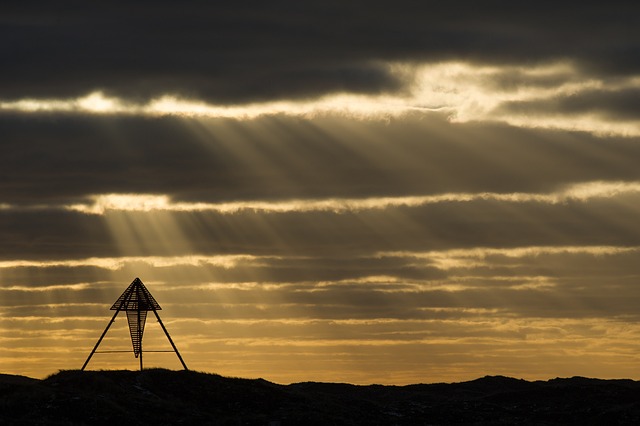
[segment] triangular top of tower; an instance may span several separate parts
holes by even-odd
[[[145,311],[160,310],[162,309],[139,278],[135,278],[128,288],[126,289],[110,309],[113,310],[136,311]]]
[[[133,348],[133,352],[136,358],[139,358],[140,366],[140,370],[144,369],[142,358],[143,353],[142,340],[148,311],[152,311],[170,343],[185,370],[188,369],[157,312],[161,307],[146,288],[140,279],[136,277],[130,285],[122,294],[110,309],[116,311],[80,370],[84,370],[92,357],[97,351],[98,347],[105,336],[108,330],[115,320],[120,311],[126,312]],[[151,351],[154,352],[165,352],[163,351]]]

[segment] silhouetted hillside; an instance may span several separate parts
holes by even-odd
[[[308,382],[289,385],[279,385],[260,379],[253,380],[223,377],[204,373],[152,369],[143,371],[102,371],[96,372],[64,371],[42,380],[0,374],[0,424],[5,425],[194,425],[258,425],[263,426],[312,425],[415,425],[486,424],[522,425],[595,424],[611,425],[640,424],[640,383],[630,380],[605,380],[576,378],[531,382],[504,377],[487,377],[468,382],[451,384],[422,384],[405,386],[359,385]]]

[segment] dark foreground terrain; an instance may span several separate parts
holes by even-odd
[[[102,371],[94,372],[64,371],[42,380],[0,374],[0,424],[5,425],[197,425],[250,425],[273,426],[300,425],[439,425],[462,424],[545,425],[569,424],[640,425],[640,383],[630,380],[605,380],[578,378],[531,382],[503,377],[487,377],[468,382],[451,384],[424,384],[404,386],[361,386],[327,383],[305,383],[278,385],[261,379],[247,380],[194,372],[153,369],[142,371]]]

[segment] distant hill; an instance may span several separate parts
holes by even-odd
[[[187,371],[151,369],[142,371],[62,371],[43,380],[0,374],[0,424],[7,425],[256,425],[264,426],[313,425],[445,425],[457,424],[478,425],[561,425],[569,424],[640,425],[640,383],[632,380],[601,380],[576,377],[533,382],[498,376],[491,376],[463,383],[445,384],[420,384],[404,386],[360,385],[309,382],[286,385],[278,385],[261,379],[251,380]]]

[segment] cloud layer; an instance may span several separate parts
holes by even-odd
[[[502,374],[530,379],[572,375],[637,378],[637,287],[640,246],[640,130],[637,100],[640,87],[639,36],[632,2],[571,4],[455,1],[444,4],[405,2],[244,2],[212,5],[198,2],[111,3],[69,6],[38,1],[3,7],[0,81],[0,362],[4,372],[42,377],[59,369],[79,368],[108,320],[110,305],[137,275],[163,306],[162,316],[190,368],[235,376],[262,377],[281,382],[308,380],[392,383],[465,380],[488,374]],[[99,355],[92,368],[136,368],[131,355]],[[121,319],[103,343],[113,350],[130,349],[125,321]],[[145,347],[167,349],[162,332],[148,324]],[[149,353],[147,366],[181,367],[171,356]]]
[[[226,5],[189,2],[178,10],[172,2],[137,3],[114,2],[68,8],[43,2],[6,6],[1,23],[7,39],[4,49],[5,65],[0,73],[3,98],[16,99],[24,97],[49,98],[78,97],[95,90],[133,99],[154,97],[168,93],[220,103],[241,103],[257,100],[308,97],[335,91],[375,93],[399,90],[404,85],[382,64],[392,61],[420,61],[437,62],[453,58],[478,64],[502,64],[541,63],[565,59],[576,60],[584,70],[612,77],[638,73],[638,30],[634,20],[635,5],[631,2],[620,2],[604,11],[599,2],[583,2],[579,6],[547,1],[526,5],[504,1],[476,2],[456,1],[438,5],[401,1],[391,7],[385,2],[326,2],[302,5],[289,1],[268,2],[245,1]]]

